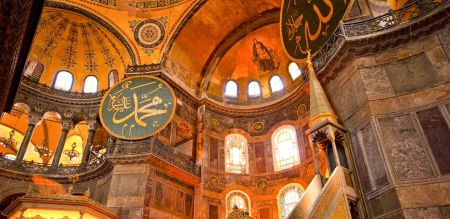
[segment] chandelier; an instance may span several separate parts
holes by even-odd
[[[4,137],[0,137],[0,145],[8,149],[10,149],[16,152],[18,151],[17,146],[18,148],[19,143],[14,139],[15,131],[14,129],[9,132],[9,138]]]
[[[75,158],[79,157],[80,153],[74,149],[78,146],[77,145],[75,142],[71,145],[72,149],[70,150],[65,150],[64,153],[67,157],[69,157],[70,162],[73,158]]]
[[[42,145],[35,145],[34,147],[34,151],[38,153],[41,158],[44,157],[46,157],[50,155],[52,151],[51,151],[47,145],[47,141],[45,138]]]

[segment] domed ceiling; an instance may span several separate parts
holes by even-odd
[[[217,66],[213,71],[208,87],[207,94],[211,97],[223,97],[223,92],[225,83],[230,80],[238,82],[239,94],[238,96],[239,100],[247,100],[247,85],[252,81],[258,81],[262,88],[262,98],[268,98],[271,94],[269,86],[269,81],[272,76],[279,75],[281,78],[285,87],[290,87],[293,81],[288,73],[288,64],[290,63],[282,48],[280,37],[279,24],[275,23],[260,28],[250,33],[233,45],[220,60]]]
[[[212,0],[174,0],[170,1],[146,0],[48,0],[38,30],[29,59],[41,62],[44,66],[44,75],[40,81],[51,86],[56,72],[60,70],[68,70],[76,75],[73,91],[81,91],[83,78],[91,74],[98,76],[101,85],[99,90],[107,89],[107,73],[113,69],[118,69],[121,78],[129,65],[161,64],[164,73],[177,84],[196,97],[222,97],[224,83],[230,79],[238,81],[241,93],[245,100],[245,87],[250,80],[257,79],[262,84],[263,98],[271,97],[268,82],[271,75],[279,74],[285,86],[291,87],[292,81],[287,71],[288,61],[280,44],[278,27],[281,0],[248,0],[234,1]],[[269,51],[276,65],[270,71],[258,69],[258,64],[253,59],[253,45],[255,39]]]
[[[41,20],[38,27],[31,51],[28,57],[29,61],[37,61],[43,64],[44,68],[44,72],[40,78],[40,82],[51,86],[57,72],[62,70],[71,72],[74,77],[74,83],[72,91],[81,91],[86,76],[93,75],[97,77],[100,83],[99,90],[108,89],[108,73],[112,70],[117,70],[122,78],[127,66],[132,63],[131,57],[128,51],[120,41],[104,27],[93,21],[81,15],[65,10],[46,8],[43,13]]]

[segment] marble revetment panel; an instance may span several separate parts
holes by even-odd
[[[212,219],[219,219],[219,211],[218,206],[214,205],[209,205],[209,217],[207,218]]]
[[[440,170],[441,174],[445,174],[450,173],[450,152],[449,148],[450,140],[450,131],[448,126],[444,118],[439,109],[436,107],[425,110],[417,112],[418,117],[422,128],[428,141],[430,147],[433,155],[438,166]]]
[[[391,63],[385,65],[385,69],[391,82],[392,86],[394,90],[397,95],[409,93],[421,90],[430,87],[438,82],[437,75],[436,71],[426,55],[422,52],[421,54],[413,56]]]
[[[367,162],[375,184],[376,184],[377,188],[381,188],[389,183],[383,159],[381,154],[376,135],[372,126],[371,122],[361,129],[361,138],[364,145],[363,146],[365,153],[367,157]]]
[[[368,170],[366,164],[364,160],[364,156],[360,147],[358,137],[356,134],[352,136],[352,146],[355,157],[356,164],[359,171],[360,180],[365,192],[367,193],[373,191],[373,189],[370,182],[371,181],[369,175]]]
[[[440,31],[438,34],[439,39],[444,50],[446,54],[448,59],[450,59],[450,25],[447,25],[447,27]]]
[[[417,130],[415,129],[413,121],[410,115],[401,115],[397,116],[390,116],[378,119],[381,131],[381,135],[383,142],[383,146],[391,168],[393,170],[395,179],[400,181],[409,180],[415,180],[423,178],[427,178],[435,176],[432,166],[431,158],[423,142],[423,138]]]
[[[256,172],[258,173],[262,173],[266,172],[265,152],[265,147],[264,142],[258,142],[253,145],[255,145],[255,149],[256,167]]]
[[[209,151],[210,167],[216,169],[218,169],[218,140],[213,138],[209,138]]]

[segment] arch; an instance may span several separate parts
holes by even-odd
[[[99,83],[97,77],[93,75],[89,75],[85,77],[83,88],[83,92],[86,93],[97,93],[98,91]]]
[[[46,7],[56,8],[70,11],[84,16],[94,21],[102,26],[115,36],[123,45],[127,51],[133,65],[140,64],[140,57],[135,55],[138,54],[136,47],[132,46],[132,42],[125,33],[119,32],[120,28],[116,26],[112,26],[110,22],[106,21],[107,19],[99,16],[89,11],[79,7],[62,2],[48,1],[46,3]],[[137,56],[138,60],[135,60]]]
[[[7,196],[0,200],[0,210],[4,210],[5,209],[18,198],[19,198],[25,195],[25,193],[21,192],[19,193],[14,193]],[[0,219],[6,219],[7,217],[2,214],[0,214]]]
[[[278,75],[274,75],[270,78],[269,82],[270,88],[272,93],[278,92],[284,89],[284,85],[282,80],[280,76]]]
[[[238,204],[238,208],[249,212],[249,215],[251,215],[251,202],[250,198],[244,191],[238,190],[233,190],[228,193],[227,194],[225,198],[226,204],[226,214],[227,218],[228,216],[231,212],[233,207],[234,207],[234,204]]]
[[[225,83],[224,94],[224,96],[227,97],[237,98],[238,94],[238,85],[235,81],[231,80],[230,80]]]
[[[247,95],[250,97],[261,97],[262,93],[262,88],[259,82],[260,81],[252,80],[254,81],[250,81],[247,87]]]
[[[302,75],[303,73],[302,69],[298,66],[298,64],[294,62],[290,62],[288,66],[288,70],[289,74],[290,75],[292,80],[294,81]]]
[[[225,137],[225,171],[231,173],[244,174],[248,173],[248,148],[247,139],[243,136],[239,134],[230,134]]]
[[[62,90],[65,91],[71,91],[72,87],[73,87],[74,79],[73,74],[67,71],[58,71],[54,79],[52,87],[56,89]]]
[[[28,62],[23,74],[25,76],[33,79],[37,81],[39,81],[42,74],[44,70],[44,65],[41,63],[37,61],[28,61]]]
[[[280,189],[277,196],[277,200],[279,216],[280,219],[286,219],[289,214],[300,200],[303,194],[304,190],[302,186],[300,184],[296,183],[290,183]]]
[[[108,86],[109,88],[113,86],[115,84],[119,82],[119,76],[118,71],[114,69],[115,70],[111,70],[108,75]]]
[[[283,170],[294,166],[300,163],[300,159],[298,145],[296,130],[293,126],[288,125],[284,125],[275,130],[275,131],[272,135],[272,149],[274,156],[274,165],[275,171]]]

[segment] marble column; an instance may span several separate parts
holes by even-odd
[[[89,158],[91,153],[91,149],[93,140],[97,127],[96,121],[89,121],[88,124],[89,129],[88,134],[86,145],[83,151],[83,154],[81,164],[83,166],[87,166],[88,164]]]
[[[62,132],[60,136],[58,144],[56,150],[54,154],[53,162],[52,163],[52,167],[57,167],[59,164],[60,160],[64,147],[64,145],[66,141],[67,135],[69,131],[72,127],[73,126],[72,122],[66,121],[68,122],[62,122]]]
[[[41,119],[39,116],[35,115],[30,115],[29,118],[28,123],[28,127],[23,139],[21,143],[21,145],[16,157],[16,161],[20,161],[19,162],[23,161],[23,160],[29,144],[31,140],[34,130],[36,126],[41,120]]]

